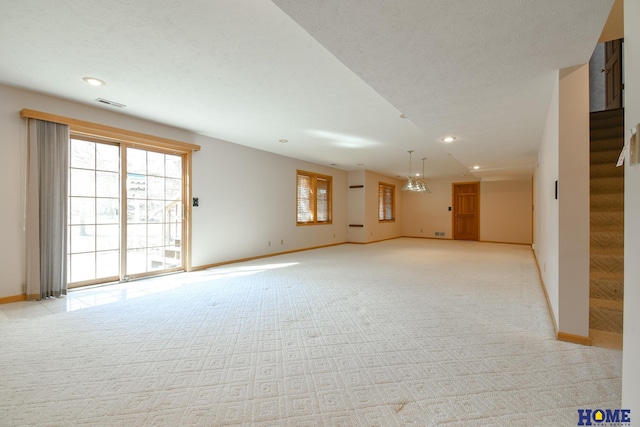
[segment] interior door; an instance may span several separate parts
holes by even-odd
[[[605,102],[605,110],[622,108],[622,94],[623,90],[622,75],[622,40],[614,40],[605,43]]]
[[[454,227],[453,234],[455,240],[470,240],[477,241],[479,238],[479,182],[471,183],[453,183],[453,221]]]

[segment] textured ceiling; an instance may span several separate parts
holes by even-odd
[[[413,172],[421,169],[420,158],[426,157],[427,176],[468,174],[470,166],[481,165],[478,176],[531,174],[553,87],[555,69],[588,62],[613,0],[547,0],[525,1],[404,0],[391,2],[378,0],[321,1],[281,0],[106,1],[34,0],[27,2],[0,1],[0,83],[29,89],[113,110],[94,101],[98,96],[127,105],[118,111],[267,151],[350,170],[369,169],[393,176],[408,174],[408,150],[414,150]],[[108,82],[103,88],[88,87],[81,79],[90,75]],[[453,144],[444,144],[441,140],[446,134],[458,137]]]

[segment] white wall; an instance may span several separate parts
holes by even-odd
[[[26,124],[19,116],[20,109],[27,108],[201,145],[202,150],[193,154],[193,195],[200,198],[200,207],[193,209],[193,222],[192,263],[194,267],[273,253],[346,242],[347,238],[347,173],[336,169],[297,160],[198,135],[182,130],[119,114],[100,108],[79,104],[18,89],[0,86],[0,142],[3,152],[0,162],[1,192],[3,209],[0,227],[3,243],[0,247],[0,298],[23,294],[21,286],[24,281],[24,176]],[[333,176],[333,224],[301,227],[295,224],[295,194],[296,168]]]
[[[403,210],[405,213],[403,221],[403,236],[420,237],[450,239],[453,237],[452,220],[452,212],[448,210],[452,205],[452,182],[468,182],[477,181],[479,180],[471,177],[460,178],[447,178],[427,179],[427,185],[432,193],[412,193],[406,192],[403,197]],[[436,231],[440,233],[444,232],[445,236],[435,236]]]
[[[239,145],[199,136],[195,141],[202,146],[202,150],[193,154],[193,197],[199,197],[199,207],[192,209],[193,223],[192,263],[194,267],[263,255],[346,242],[347,194],[347,173],[328,167],[273,154]],[[333,176],[333,223],[325,225],[296,226],[296,169]]]
[[[558,316],[559,305],[558,300],[558,267],[559,202],[555,198],[555,183],[558,179],[559,113],[559,74],[557,74],[555,83],[538,154],[538,160],[534,175],[534,249],[554,317],[554,321]]]
[[[559,332],[585,337],[589,337],[589,282],[590,240],[590,180],[589,99],[589,83],[588,64],[560,70],[559,95],[559,172],[558,176],[559,188],[559,278],[559,311],[557,318]]]
[[[625,166],[625,266],[623,358],[622,407],[631,409],[631,416],[634,426],[640,426],[640,277],[640,165],[629,166],[628,162]],[[640,123],[640,27],[637,20],[640,15],[640,2],[636,0],[624,1],[625,29],[624,51],[625,99],[625,139],[630,138],[629,128]]]
[[[530,244],[532,231],[532,186],[530,177],[507,179],[485,179],[480,182],[480,223],[479,240],[484,241]],[[403,236],[448,239],[453,239],[453,230],[452,213],[449,209],[452,205],[452,191],[454,182],[477,182],[479,178],[469,177],[448,177],[426,180],[431,193],[403,193]],[[436,236],[436,232],[446,234]]]
[[[480,237],[482,241],[532,244],[532,178],[529,176],[518,179],[483,179],[480,184]]]
[[[553,93],[539,152],[538,163],[534,179],[535,209],[534,241],[535,251],[559,333],[589,337],[589,125],[588,64],[559,70],[556,87]],[[555,199],[555,184],[558,180],[558,200]]]

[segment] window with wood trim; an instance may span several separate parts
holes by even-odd
[[[378,201],[379,199],[379,221],[395,221],[395,185],[379,182]]]
[[[183,202],[191,199],[191,153],[201,148],[196,145],[37,111],[24,109],[20,113],[22,118],[37,119],[69,125],[71,135],[69,168],[70,184],[68,190],[69,199],[67,272],[70,287],[143,277],[166,272],[191,269],[190,250],[191,225],[190,204]]]
[[[332,220],[332,177],[299,170],[298,169],[297,174],[296,206],[297,208],[297,225],[330,224]]]

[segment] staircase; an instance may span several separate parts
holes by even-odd
[[[590,201],[591,208],[590,259],[590,335],[593,345],[614,348],[622,348],[624,271],[624,168],[615,166],[623,145],[624,135],[624,109],[616,109],[592,113],[590,117]]]

